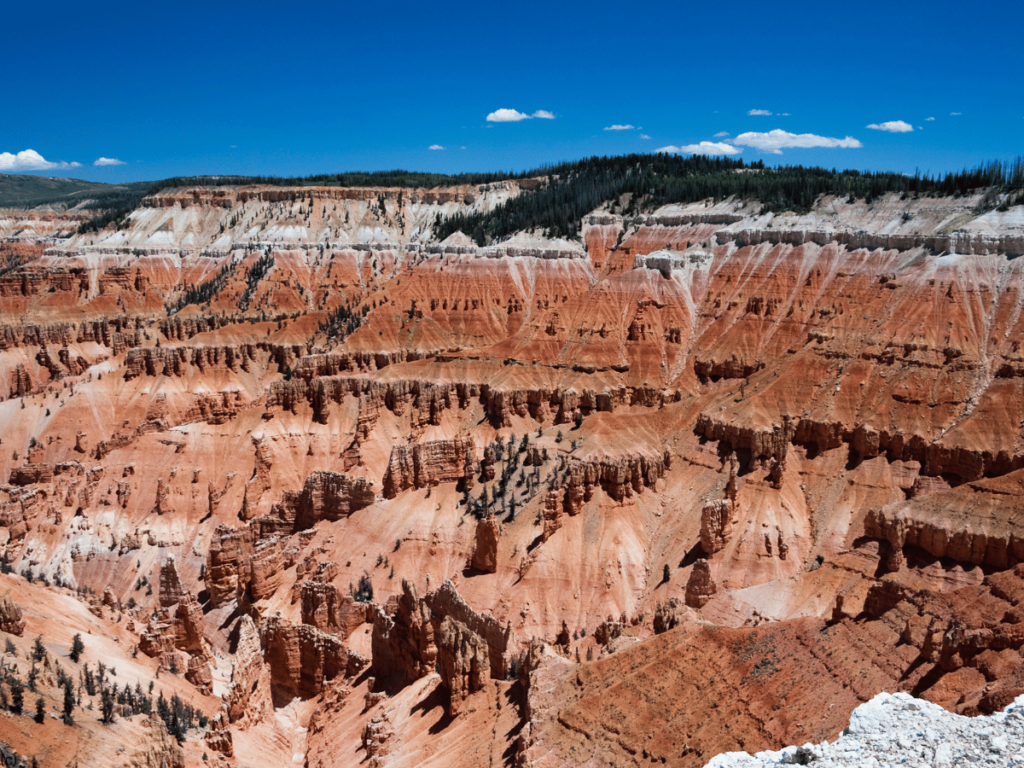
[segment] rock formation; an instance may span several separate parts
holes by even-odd
[[[350,595],[343,595],[336,586],[312,581],[303,581],[301,588],[301,624],[310,625],[327,634],[336,635],[343,640],[347,639],[355,629],[367,622],[368,604],[358,602]]]
[[[272,687],[289,699],[297,695],[308,697],[316,695],[323,691],[326,684],[338,677],[356,675],[366,663],[359,655],[348,650],[340,639],[305,624],[291,624],[276,617],[266,617],[261,620],[259,628],[260,640],[266,664],[269,668]]]
[[[194,754],[284,765],[301,753],[311,768],[329,768],[343,755],[457,768],[514,761],[521,767],[576,763],[704,765],[717,753],[834,738],[856,706],[883,690],[907,690],[968,716],[996,710],[1024,690],[1021,636],[1024,358],[1024,249],[1017,192],[1002,190],[944,195],[827,196],[799,213],[740,198],[682,203],[634,214],[611,200],[582,218],[579,242],[522,232],[482,248],[461,232],[438,242],[437,221],[485,212],[547,183],[539,178],[432,189],[247,185],[167,187],[113,225],[78,234],[90,211],[0,209],[0,390],[6,397],[0,454],[0,557],[11,569],[0,577],[0,631],[60,621],[63,635],[119,638],[85,643],[123,671],[134,663],[161,669],[153,690],[214,714],[206,695],[225,692],[223,708]],[[162,741],[119,703],[119,727],[77,718],[79,760],[169,760],[123,739]],[[44,669],[37,681],[46,700],[61,700]],[[687,581],[657,580],[665,564]],[[22,651],[5,662],[28,672]]]
[[[270,670],[264,662],[259,632],[255,624],[249,616],[243,616],[238,624],[231,683],[226,699],[228,719],[230,723],[254,724],[259,722],[272,706],[270,686]]]
[[[0,631],[19,636],[23,634],[25,627],[25,623],[22,616],[22,609],[7,594],[0,597]]]
[[[449,692],[448,715],[453,716],[458,715],[463,701],[473,693],[483,688],[489,676],[490,668],[487,646],[483,640],[464,625],[447,615],[441,622],[437,638],[438,664],[442,682]]]
[[[488,516],[478,521],[476,529],[475,546],[471,564],[474,569],[488,573],[495,573],[497,569],[497,552],[500,535],[500,525],[491,510]]]
[[[711,574],[709,563],[706,559],[701,558],[696,561],[692,569],[686,586],[685,599],[686,605],[695,608],[702,608],[718,590]]]
[[[456,438],[455,439],[418,443],[408,446],[395,446],[392,450],[384,480],[384,495],[388,498],[393,498],[402,491],[409,488],[420,488],[446,482],[458,482],[467,476],[465,461],[466,452],[474,450],[472,439]]]
[[[723,548],[731,535],[737,511],[738,473],[738,461],[734,451],[730,456],[728,464],[729,470],[729,477],[726,487],[724,499],[706,501],[702,510],[701,518],[700,544],[708,558]]]
[[[420,600],[415,586],[409,580],[402,580],[402,594],[399,598],[396,612],[391,618],[378,608],[373,619],[372,642],[372,669],[377,678],[394,676],[403,682],[411,682],[433,672],[437,657],[437,650],[434,639],[435,630],[431,621],[432,615],[429,607]]]

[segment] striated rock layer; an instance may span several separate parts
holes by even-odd
[[[599,209],[583,217],[580,243],[525,233],[481,248],[462,232],[436,243],[437,217],[486,211],[545,182],[525,179],[436,190],[248,187],[173,188],[152,196],[114,227],[77,235],[80,214],[0,212],[5,264],[0,287],[0,531],[0,626],[18,650],[7,659],[26,677],[31,639],[40,634],[60,665],[76,631],[85,637],[85,661],[116,656],[119,683],[150,680],[199,707],[211,721],[202,749],[240,764],[379,765],[703,765],[719,752],[834,739],[855,708],[883,690],[908,692],[967,716],[996,712],[1022,692],[1020,480],[1024,469],[1024,269],[1021,206],[1001,211],[981,197],[822,199],[806,214],[768,212],[746,200],[705,201],[626,216]],[[74,712],[83,732],[153,741],[152,760],[172,759],[156,734],[127,715],[108,728],[97,696]],[[83,737],[73,759],[105,765],[117,758]],[[46,700],[61,701],[54,668],[39,664]],[[199,738],[188,735],[184,759],[199,760]]]

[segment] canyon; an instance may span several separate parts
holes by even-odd
[[[0,630],[16,649],[2,663],[27,677],[37,635],[49,649],[39,684],[48,714],[61,708],[61,674],[80,675],[67,650],[81,633],[86,663],[116,667],[118,680],[188,704],[203,720],[178,743],[159,718],[135,713],[100,722],[100,697],[79,694],[72,724],[25,715],[0,718],[0,741],[49,764],[388,766],[703,766],[725,752],[756,752],[837,739],[856,710],[883,692],[911,694],[961,716],[992,716],[1024,693],[1024,205],[984,207],[981,194],[940,197],[887,193],[868,201],[823,195],[808,212],[770,212],[755,200],[711,199],[627,215],[605,206],[582,217],[578,240],[527,231],[482,247],[464,233],[433,235],[443,217],[492,211],[546,183],[523,179],[434,189],[242,186],[173,187],[151,194],[119,224],[79,234],[83,211],[0,210],[0,477]]]

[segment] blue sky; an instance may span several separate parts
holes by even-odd
[[[943,172],[1024,153],[1024,86],[1019,49],[1024,2],[896,2],[565,3],[549,2],[501,3],[211,3],[9,3],[3,14],[5,93],[0,104],[0,172],[33,172],[105,181],[156,179],[174,175],[230,173],[288,175],[401,168],[442,172],[513,169],[593,155],[675,149],[729,153],[747,160],[882,170]],[[553,115],[497,122],[500,110]]]

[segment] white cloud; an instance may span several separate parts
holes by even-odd
[[[849,136],[842,139],[820,136],[812,134],[794,134],[778,129],[766,133],[752,132],[742,133],[733,140],[734,144],[751,147],[773,154],[782,154],[781,150],[785,148],[859,148],[863,146],[857,139]]]
[[[604,131],[612,131],[633,130],[636,128],[630,124],[623,125],[619,124],[613,124],[613,125],[603,128]]]
[[[767,110],[759,109],[750,109],[747,114],[751,116],[771,116],[772,112]]]
[[[489,122],[514,122],[531,118],[529,114],[521,113],[514,109],[508,109],[502,108],[488,114],[486,120]]]
[[[703,155],[733,155],[741,153],[743,150],[731,145],[732,144],[703,141],[698,144],[685,145],[680,147],[670,146],[660,148],[655,152],[670,153],[700,154]]]
[[[926,121],[935,121],[935,117],[928,117],[927,119],[926,117]]]
[[[714,133],[714,138],[721,138],[730,136],[729,132],[721,131],[715,134]]]
[[[640,134],[639,138],[643,140],[649,140],[651,137],[648,135],[644,134]]]
[[[10,171],[53,170],[65,170],[82,167],[80,163],[74,162],[49,162],[33,149],[27,149],[15,154],[7,152],[0,153],[0,171]]]
[[[446,148],[438,144],[434,144],[429,147],[429,150],[443,150]]]
[[[913,126],[900,119],[895,121],[889,121],[878,124],[873,123],[866,126],[868,129],[879,130],[894,133],[904,133],[914,131]]]
[[[783,116],[790,116],[790,113],[786,112],[784,113],[780,113],[782,117]]]
[[[537,110],[532,115],[520,112],[514,109],[501,108],[487,115],[486,120],[489,122],[516,122],[533,118],[546,119],[555,119],[554,114],[546,110]]]
[[[951,112],[950,115],[953,116],[959,116],[963,113],[959,112]]]
[[[113,158],[100,157],[92,164],[97,167],[106,166],[113,166],[123,165],[127,164],[123,161]]]

